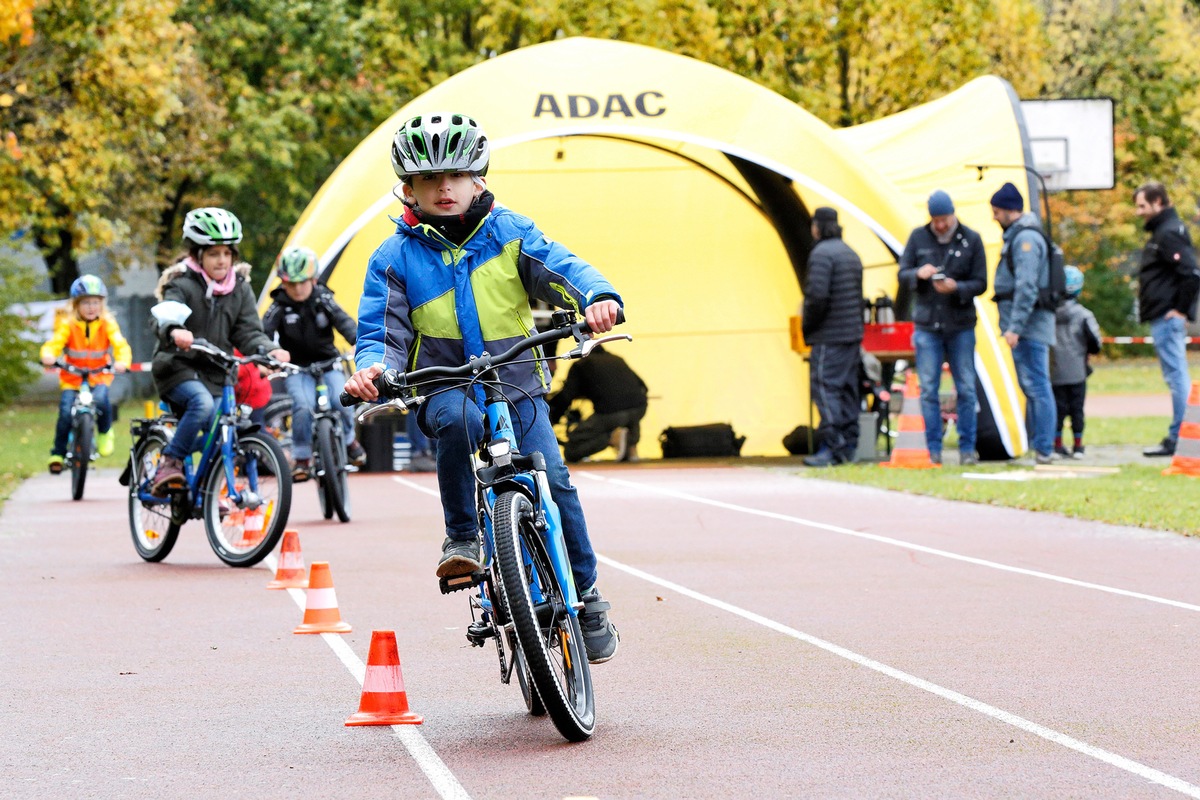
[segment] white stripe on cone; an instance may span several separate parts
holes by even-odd
[[[382,666],[376,666],[372,665],[367,667],[363,687],[363,692],[384,693],[396,693],[405,691],[400,665]]]
[[[308,588],[306,599],[306,610],[337,609],[337,603],[334,588]]]
[[[304,565],[302,556],[298,551],[289,550],[282,552],[280,559],[279,568],[284,569],[303,569]]]

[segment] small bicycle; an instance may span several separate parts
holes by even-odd
[[[341,522],[349,522],[352,516],[347,474],[358,470],[348,462],[341,416],[331,399],[323,378],[330,369],[349,361],[349,356],[341,355],[334,358],[314,363],[306,367],[286,364],[281,367],[282,371],[295,373],[308,372],[316,382],[316,402],[313,418],[313,473],[318,483],[318,495],[323,517],[329,520],[335,513]]]
[[[484,354],[459,367],[431,367],[408,373],[387,370],[374,381],[384,402],[361,413],[360,421],[395,406],[417,407],[428,398],[417,393],[423,385],[438,382],[431,395],[454,388],[482,386],[485,397],[485,432],[474,459],[478,516],[483,549],[483,568],[472,575],[439,579],[443,593],[481,587],[469,600],[473,619],[466,632],[470,645],[483,647],[489,639],[495,640],[502,682],[508,684],[515,671],[528,712],[537,717],[548,713],[559,732],[570,741],[586,741],[596,728],[591,674],[578,617],[582,606],[565,547],[558,508],[551,496],[543,453],[519,453],[510,407],[496,368],[519,361],[519,355],[549,342],[573,337],[579,346],[557,359],[566,360],[586,357],[596,345],[632,337],[615,335],[594,339],[586,322],[575,322],[573,312],[554,313],[551,329],[528,337],[498,356]],[[344,392],[340,399],[345,406],[359,401]]]
[[[81,382],[71,410],[71,425],[65,460],[69,466],[72,478],[71,485],[72,500],[82,500],[90,462],[99,456],[94,446],[95,434],[95,419],[96,407],[90,383],[93,376],[113,373],[111,365],[100,369],[86,369],[58,360],[53,367],[81,377]]]
[[[226,368],[223,391],[196,467],[191,456],[183,460],[186,486],[163,497],[150,493],[151,482],[163,452],[174,433],[175,416],[133,420],[131,458],[119,482],[129,488],[129,518],[134,547],[144,560],[155,563],[166,558],[176,543],[181,526],[189,519],[203,519],[210,545],[218,557],[229,566],[248,567],[257,564],[273,550],[281,536],[290,511],[292,482],[288,461],[277,441],[248,420],[249,410],[237,407],[234,390],[238,367],[247,362],[278,368],[281,363],[264,356],[232,357],[201,339],[196,339],[190,350],[201,353]]]

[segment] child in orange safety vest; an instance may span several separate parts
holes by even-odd
[[[111,364],[115,372],[125,372],[131,364],[131,350],[115,319],[105,308],[106,288],[103,282],[95,275],[84,275],[73,282],[70,288],[70,308],[61,310],[56,316],[53,336],[40,350],[43,365],[51,366],[60,358],[65,362],[81,369],[101,369]],[[71,411],[83,379],[66,371],[60,371],[60,387],[62,391],[54,441],[48,465],[51,474],[62,473],[71,424]],[[89,380],[97,412],[96,449],[102,457],[111,455],[114,448],[114,438],[109,390],[113,374],[93,375]]]

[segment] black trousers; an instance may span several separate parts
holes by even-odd
[[[820,416],[819,429],[823,445],[836,453],[853,457],[858,441],[860,404],[859,373],[861,359],[859,342],[813,345],[810,357],[810,391]]]
[[[1061,437],[1064,429],[1064,421],[1070,416],[1072,432],[1075,438],[1081,438],[1084,430],[1085,421],[1084,416],[1084,408],[1086,393],[1086,381],[1075,384],[1054,385],[1053,390],[1056,402],[1057,412],[1056,435]]]

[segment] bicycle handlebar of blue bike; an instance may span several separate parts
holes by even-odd
[[[387,369],[372,381],[379,393],[381,400],[398,399],[407,388],[432,380],[444,379],[467,378],[511,362],[526,351],[546,343],[572,337],[581,344],[595,335],[586,321],[577,321],[566,325],[532,335],[516,343],[506,351],[496,356],[486,354],[471,358],[466,364],[455,367],[443,366],[428,367],[407,373],[392,369]],[[364,401],[344,391],[338,397],[343,408],[356,405]],[[615,324],[622,324],[625,320],[624,311],[620,310]]]

